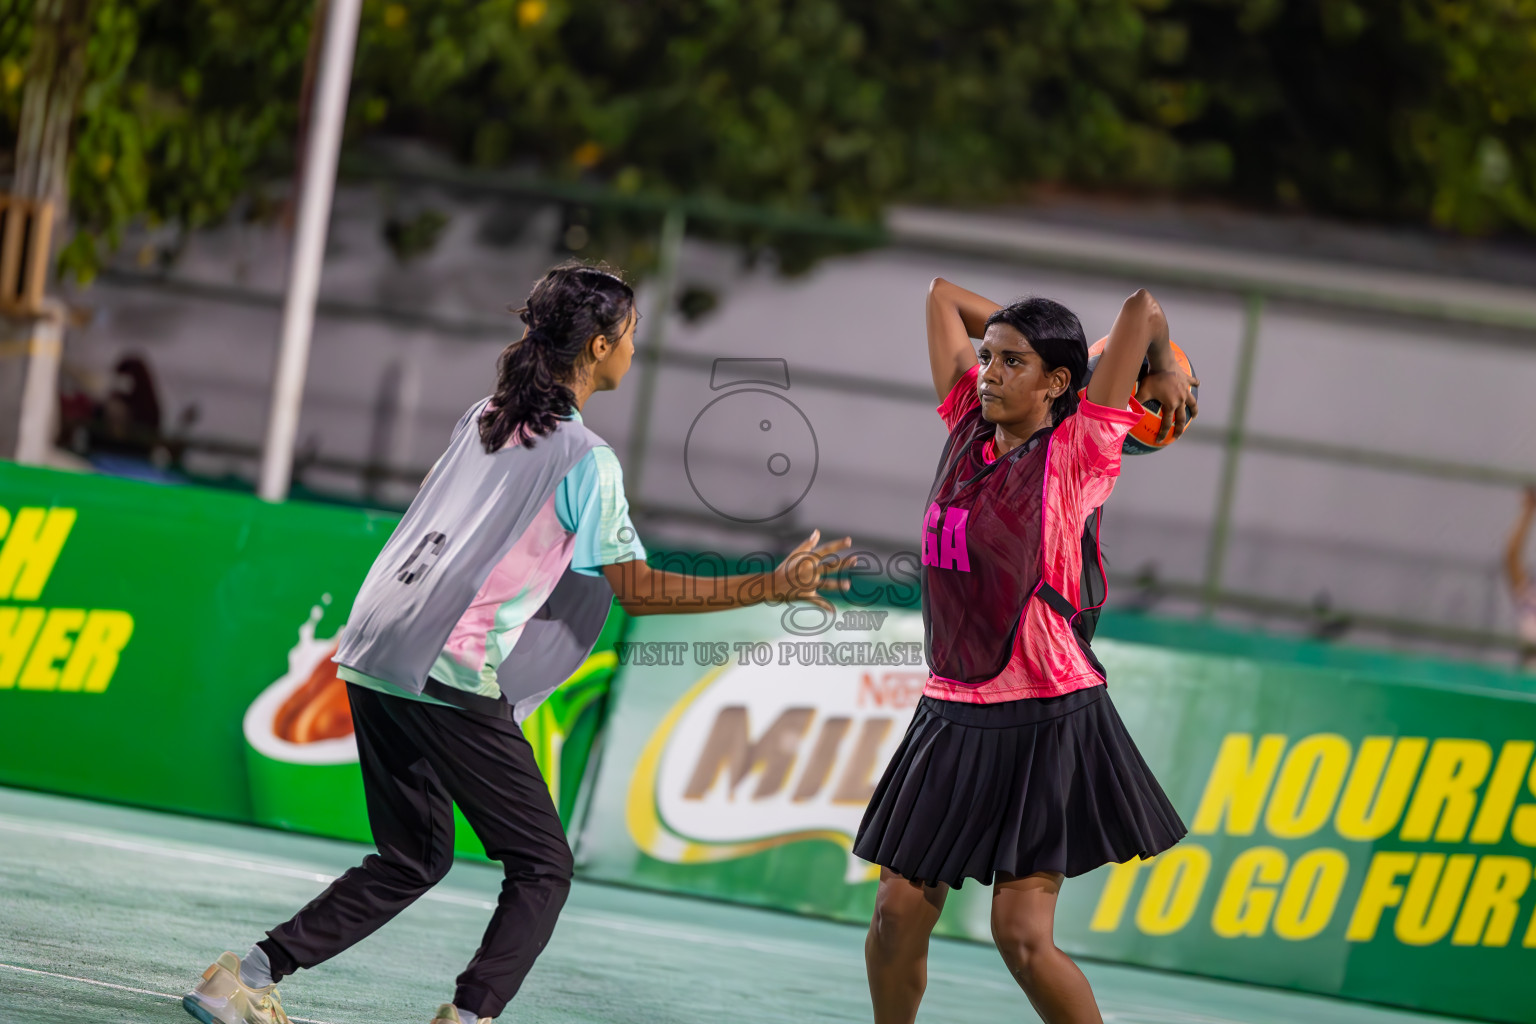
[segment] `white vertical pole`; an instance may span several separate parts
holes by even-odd
[[[680,253],[686,234],[687,217],[681,208],[674,206],[667,211],[660,230],[658,271],[649,330],[644,347],[636,353],[641,361],[640,379],[629,442],[629,455],[625,467],[625,482],[632,511],[643,513],[642,487],[652,409],[660,356],[665,346],[667,321],[673,304]]]
[[[328,0],[329,11],[306,147],[282,325],[258,491],[260,498],[276,503],[285,500],[290,485],[294,444],[302,401],[317,296],[354,55],[361,0]]]
[[[43,311],[29,322],[27,329],[31,334],[23,354],[26,364],[14,461],[24,464],[47,465],[53,445],[57,422],[59,371],[62,359],[65,310],[56,300],[46,300]]]

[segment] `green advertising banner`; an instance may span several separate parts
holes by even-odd
[[[300,503],[270,505],[242,495],[0,465],[0,782],[365,841],[369,836],[346,693],[329,660],[356,589],[399,517],[391,514]],[[593,657],[524,725],[567,823],[603,713],[623,614],[615,612]],[[457,835],[460,852],[482,852],[462,820]]]
[[[1107,640],[1096,645],[1110,672],[1112,698],[1193,834],[1153,861],[1108,867],[1067,883],[1059,908],[1058,939],[1065,949],[1102,958],[1488,1019],[1536,1023],[1536,696],[1471,685],[1431,685],[1382,661],[1315,665]],[[297,503],[275,506],[232,494],[0,465],[0,783],[366,840],[351,720],[328,658],[356,587],[396,521],[394,515]],[[844,608],[827,624],[814,611],[758,608],[709,615],[643,618],[628,628],[617,612],[589,662],[524,726],[567,822],[588,801],[575,845],[584,875],[863,922],[871,911],[876,870],[849,853],[865,805],[923,690],[922,623],[912,612]],[[988,941],[990,894],[974,882],[951,895],[942,932]],[[582,784],[602,729],[596,784]],[[460,851],[479,851],[469,828],[459,828]]]
[[[1058,942],[1069,951],[1106,959],[1508,1022],[1536,1022],[1536,698],[1488,689],[1431,687],[1361,674],[1105,641],[1097,644],[1120,713],[1192,832],[1181,845],[1149,861],[1108,867],[1066,883],[1058,912]],[[704,617],[639,619],[621,644],[606,749],[577,854],[585,875],[858,921],[870,917],[877,871],[849,853],[862,811],[922,692],[921,621],[911,612],[845,610],[831,627],[814,636],[775,609],[755,608]],[[973,881],[950,895],[940,931],[990,942],[990,892]]]

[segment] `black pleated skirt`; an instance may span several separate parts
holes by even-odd
[[[997,872],[1018,876],[1047,871],[1077,876],[1100,866],[1158,854],[1176,844],[1188,831],[1142,758],[1102,684],[1056,697],[1026,699],[994,704],[970,704],[923,697],[866,810],[854,847],[855,855],[916,880],[959,888],[967,877],[991,885]]]

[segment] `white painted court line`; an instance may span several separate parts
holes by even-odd
[[[115,837],[107,834],[41,825],[0,814],[0,829],[211,865],[329,884],[337,876],[296,866],[247,859]],[[655,924],[638,919],[587,911],[573,910],[562,913],[560,920],[615,931],[825,963],[830,958],[828,949],[744,938],[736,935]],[[1137,1009],[1105,1010],[1106,1024],[1242,1024],[1232,1020],[1160,1008],[1156,1010]],[[981,976],[929,969],[930,980],[1012,991],[1016,985]],[[431,901],[485,910],[495,910],[496,902],[433,889],[422,896]],[[167,998],[180,998],[144,990],[126,989]],[[88,983],[123,988],[85,979],[72,979]]]
[[[137,994],[151,996],[159,998],[180,1000],[180,996],[91,979],[1,963],[0,968],[26,974],[35,975],[66,980]]]
[[[20,973],[70,981],[110,989],[159,998],[180,1001],[182,996],[97,980],[88,978],[0,963],[0,969],[14,971]],[[290,1020],[299,1024],[330,1024],[327,1022],[294,1016],[290,1016]]]
[[[1142,1011],[1111,1011],[1104,1013],[1105,1024],[1239,1024],[1228,1019],[1184,1014],[1174,1011],[1175,1016],[1170,1016],[1165,1012],[1152,1015]],[[179,1001],[181,996],[75,976],[0,963],[0,969],[68,981],[158,998]],[[290,1016],[294,1024],[329,1024],[315,1019]]]
[[[266,873],[324,883],[334,880],[334,875],[277,864],[247,860],[182,848],[163,846],[114,837],[103,833],[87,832],[36,825],[0,815],[0,829],[74,841],[92,845],[132,852],[142,852],[185,861]]]
[[[0,815],[0,829],[196,863],[300,879],[325,884],[332,882],[336,876],[309,868],[248,859],[115,837],[107,834],[31,823]],[[605,914],[570,910],[562,915],[562,920],[614,930],[702,944],[720,945],[757,952],[809,959],[826,959],[820,952],[784,943],[772,943],[729,935],[661,925]],[[422,897],[433,901],[485,910],[495,910],[496,902],[433,889]]]

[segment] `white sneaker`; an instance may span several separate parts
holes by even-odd
[[[461,1019],[454,1005],[450,1003],[441,1004],[430,1024],[461,1024]],[[493,1024],[492,1018],[484,1017],[478,1019],[477,1024]]]
[[[280,1004],[275,984],[261,988],[245,986],[239,975],[240,959],[232,952],[224,952],[204,973],[200,982],[183,997],[182,1004],[189,1014],[204,1024],[292,1024]]]

